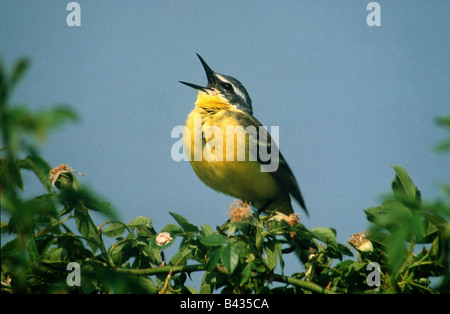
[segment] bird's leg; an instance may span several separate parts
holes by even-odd
[[[270,200],[267,200],[265,204],[260,208],[259,208],[257,212],[258,216],[260,216],[262,212],[266,210],[274,201],[273,199],[268,199]]]
[[[216,231],[220,234],[225,235],[227,234],[223,231],[229,228],[228,227],[230,223],[230,219],[229,219],[221,226],[216,226]]]

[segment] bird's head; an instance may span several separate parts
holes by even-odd
[[[248,113],[252,115],[252,106],[250,96],[242,84],[236,79],[230,76],[217,73],[210,68],[200,55],[197,55],[201,62],[205,71],[207,77],[208,83],[206,87],[182,81],[179,82],[210,95],[218,95],[225,101],[236,108]]]

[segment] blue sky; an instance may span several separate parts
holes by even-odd
[[[45,1],[0,1],[0,56],[9,68],[18,57],[28,56],[33,65],[14,95],[14,101],[25,103],[36,109],[62,102],[72,105],[82,118],[78,123],[66,126],[52,135],[42,149],[42,156],[54,166],[65,163],[85,175],[80,182],[91,186],[114,205],[125,223],[140,215],[151,217],[157,229],[174,222],[168,211],[179,213],[196,225],[220,225],[228,218],[227,211],[233,199],[207,188],[195,175],[188,162],[173,162],[170,152],[176,140],[170,137],[173,128],[184,123],[195,102],[196,92],[177,81],[207,84],[204,71],[195,54],[199,53],[215,71],[237,77],[252,97],[254,114],[265,126],[280,126],[279,147],[297,178],[311,216],[301,218],[307,227],[327,226],[337,229],[339,242],[345,242],[351,234],[365,230],[367,225],[363,209],[380,204],[380,196],[389,191],[394,172],[390,165],[399,164],[406,169],[427,200],[440,197],[439,183],[449,182],[450,166],[448,155],[438,156],[432,150],[433,145],[447,134],[432,122],[436,116],[449,114],[450,80],[450,1],[378,1],[381,8],[381,27],[369,27],[366,22],[368,1],[132,1],[77,1],[81,7],[81,27],[69,27],[66,23],[68,1]],[[45,191],[32,176],[28,176],[29,192],[36,195]]]

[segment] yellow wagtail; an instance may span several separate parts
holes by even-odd
[[[205,184],[215,190],[251,203],[262,211],[270,213],[276,211],[289,215],[293,212],[290,196],[291,194],[308,215],[306,207],[296,180],[290,168],[273,141],[271,136],[262,125],[253,115],[251,100],[246,90],[239,81],[232,77],[214,72],[206,63],[201,56],[197,54],[205,70],[208,82],[206,87],[181,81],[180,82],[197,90],[198,94],[194,109],[188,116],[183,141],[184,147],[194,171]]]

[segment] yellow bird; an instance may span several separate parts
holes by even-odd
[[[287,215],[293,213],[290,196],[294,198],[307,214],[308,213],[297,182],[290,168],[273,141],[271,136],[262,125],[253,115],[252,104],[248,93],[241,83],[235,78],[214,72],[201,57],[197,54],[205,70],[208,82],[206,87],[181,81],[180,82],[197,90],[198,94],[194,109],[188,116],[183,141],[184,148],[193,169],[197,176],[208,186],[215,190],[251,203],[261,211],[269,213],[277,211]]]

